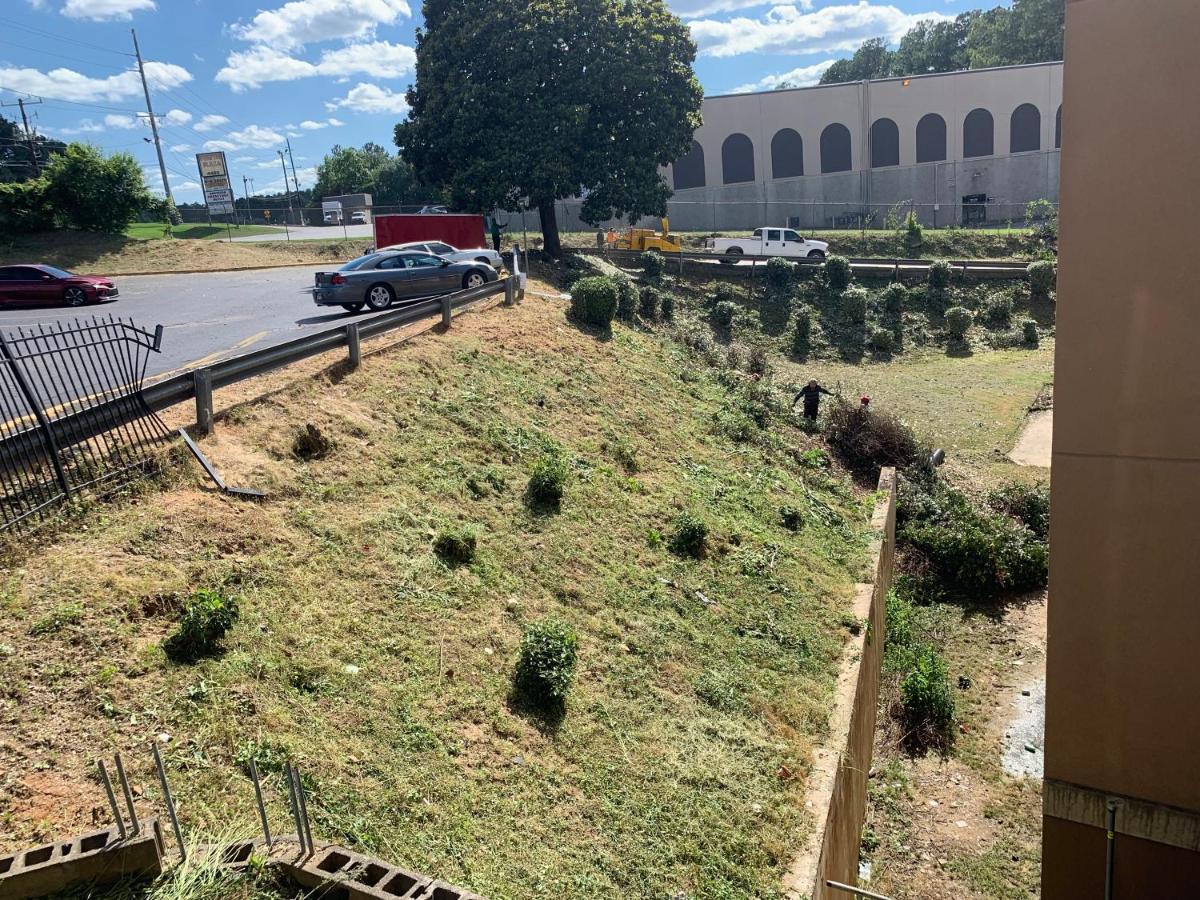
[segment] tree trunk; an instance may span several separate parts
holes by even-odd
[[[539,202],[538,208],[543,235],[544,249],[550,256],[557,259],[561,257],[562,251],[559,235],[555,204],[553,200]]]

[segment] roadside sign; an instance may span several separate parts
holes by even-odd
[[[196,154],[196,159],[201,178],[206,206],[210,215],[233,215],[235,211],[233,190],[229,180],[227,163],[223,151]]]
[[[196,157],[201,177],[216,176],[228,176],[228,171],[223,150],[214,152],[198,153]]]

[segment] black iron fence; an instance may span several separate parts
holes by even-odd
[[[149,353],[160,351],[162,326],[151,332],[111,316],[106,319],[54,323],[0,335],[0,531],[46,514],[73,496],[103,497],[149,471],[158,447],[170,439],[171,432],[146,403],[142,390]]]

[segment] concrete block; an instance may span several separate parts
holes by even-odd
[[[162,872],[163,840],[158,820],[151,819],[143,823],[141,834],[121,840],[115,827],[60,841],[0,858],[0,896],[6,900],[24,900],[59,892],[74,884],[82,882],[105,883],[133,875],[151,878]]]
[[[414,900],[428,896],[425,892],[430,885],[429,878],[379,860],[363,856],[345,848],[333,846],[323,846],[307,859],[283,859],[280,864],[290,877],[304,887],[320,890],[320,895],[331,900]],[[460,895],[447,895],[447,900]]]

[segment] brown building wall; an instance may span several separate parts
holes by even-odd
[[[1062,201],[1057,333],[1045,764],[1046,778],[1181,809],[1200,812],[1200,597],[1194,572],[1200,509],[1200,282],[1192,207],[1200,201],[1200,1],[1190,0],[1068,0],[1063,116]],[[1043,884],[1045,898],[1102,896],[1104,843],[1089,826],[1047,818]],[[1118,855],[1118,885],[1128,884],[1138,858],[1162,864],[1161,851],[1131,843],[1127,856]],[[1200,896],[1194,863],[1171,863],[1173,896]],[[1117,897],[1167,896],[1130,887]],[[1099,877],[1101,893],[1077,889]]]

